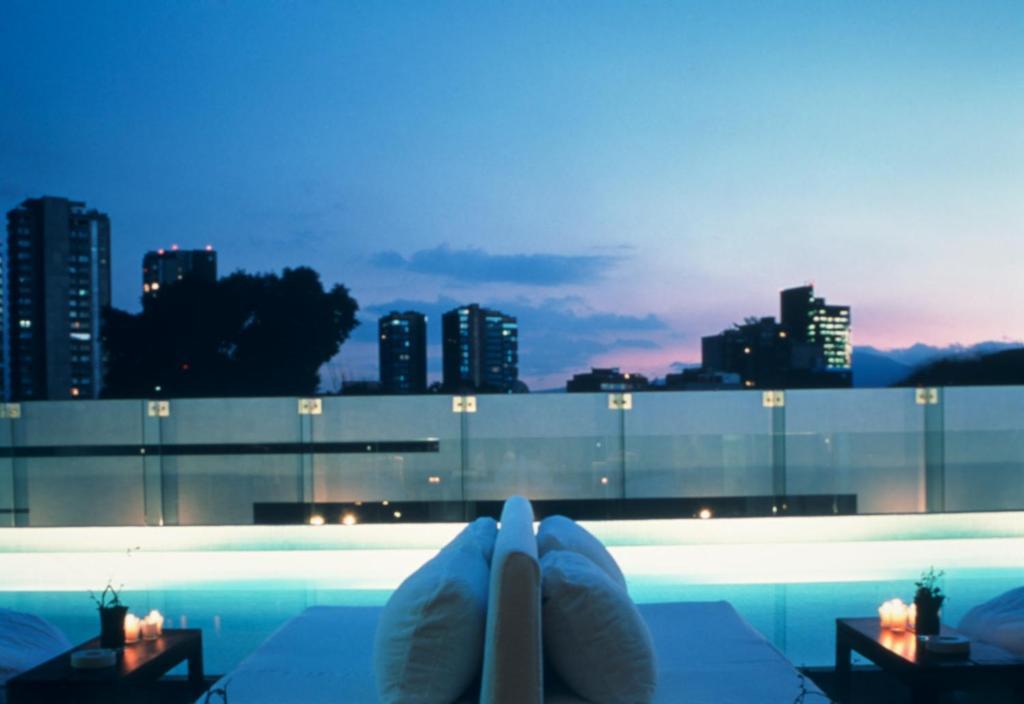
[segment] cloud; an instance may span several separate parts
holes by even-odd
[[[660,349],[661,346],[652,340],[644,339],[624,339],[620,338],[615,340],[610,346],[612,348],[627,348],[653,350],[654,349]]]
[[[379,252],[371,256],[370,263],[380,268],[399,269],[466,282],[497,282],[544,286],[584,283],[603,277],[620,258],[602,255],[575,255],[529,254],[495,255],[478,248],[454,249],[445,244],[431,249],[419,250],[407,258],[392,250]]]

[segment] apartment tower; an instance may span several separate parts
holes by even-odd
[[[509,393],[516,389],[518,382],[518,326],[516,318],[497,311],[481,308],[477,303],[457,308],[444,314],[442,320],[443,346],[443,382],[445,390],[450,393],[473,392],[490,392]]]
[[[60,197],[45,197],[26,200],[7,214],[8,224],[4,329],[5,389],[7,398],[16,400],[98,398],[101,392],[104,369],[101,330],[103,311],[111,304],[110,239],[110,221],[106,214],[87,208],[84,203]]]
[[[195,277],[213,284],[217,279],[217,255],[212,246],[208,244],[204,249],[186,250],[179,249],[176,244],[169,249],[161,249],[147,252],[143,259],[143,297],[149,299],[156,298],[162,288],[188,277]]]
[[[398,312],[394,311],[379,319],[378,327],[380,383],[381,391],[386,394],[410,394],[425,393],[427,388],[426,336],[426,316],[415,311]]]

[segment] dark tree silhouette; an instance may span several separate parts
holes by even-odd
[[[106,313],[105,340],[108,367],[104,395],[112,398],[309,395],[317,392],[320,366],[336,354],[358,322],[355,317],[359,306],[342,284],[325,292],[317,273],[310,268],[285,269],[281,275],[237,273],[213,283],[189,277],[161,290],[159,298],[144,301],[143,312],[134,315],[114,308]]]
[[[1012,349],[975,357],[949,357],[938,360],[914,372],[895,386],[914,386],[1019,385],[1024,384],[1024,349]]]

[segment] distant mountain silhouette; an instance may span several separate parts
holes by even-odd
[[[858,347],[853,350],[852,360],[853,376],[853,386],[858,387],[887,387],[906,378],[914,371],[915,367],[898,361],[886,354],[869,347]]]
[[[869,346],[863,346],[855,347],[854,352],[862,351],[884,356],[897,362],[912,367],[917,367],[944,358],[954,356],[988,354],[1005,350],[1019,348],[1024,346],[1023,342],[993,341],[985,341],[971,345],[954,344],[944,347],[940,347],[919,343],[906,348],[884,350]]]
[[[853,353],[854,387],[883,387],[897,384],[908,378],[912,374],[930,364],[945,359],[975,359],[981,356],[1008,350],[1022,349],[1022,342],[986,341],[968,346],[956,344],[945,347],[938,347],[919,343],[906,348],[883,350],[868,346],[855,347]]]
[[[937,360],[917,370],[897,384],[901,386],[954,386],[977,385],[1024,385],[1024,347],[975,356],[955,356]]]

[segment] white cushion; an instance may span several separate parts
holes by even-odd
[[[653,699],[658,679],[653,643],[645,621],[623,587],[587,557],[571,551],[552,550],[541,558],[542,586],[542,625],[544,654],[556,673],[576,693],[595,704],[646,704]]]
[[[379,699],[384,704],[449,704],[463,694],[479,675],[483,652],[489,582],[489,557],[493,549],[497,526],[492,518],[481,518],[472,523],[434,557],[406,579],[391,596],[380,615],[374,641],[374,671]]]
[[[564,516],[554,515],[541,521],[537,535],[538,552],[541,559],[550,551],[557,550],[573,551],[587,557],[599,566],[618,584],[625,587],[626,583],[623,573],[614,559],[599,539],[580,526],[574,521]]]
[[[540,570],[537,556],[537,542],[534,534],[532,505],[525,497],[513,496],[504,503],[491,569],[489,606],[487,617],[487,630],[480,697],[480,704],[539,704],[544,700],[542,664]]]
[[[1007,592],[971,609],[961,620],[958,629],[970,638],[991,643],[1024,657],[1024,586]]]
[[[56,627],[47,621],[37,616],[0,607],[0,701],[3,700],[3,685],[7,680],[48,660],[71,648],[71,644],[63,633]]]

